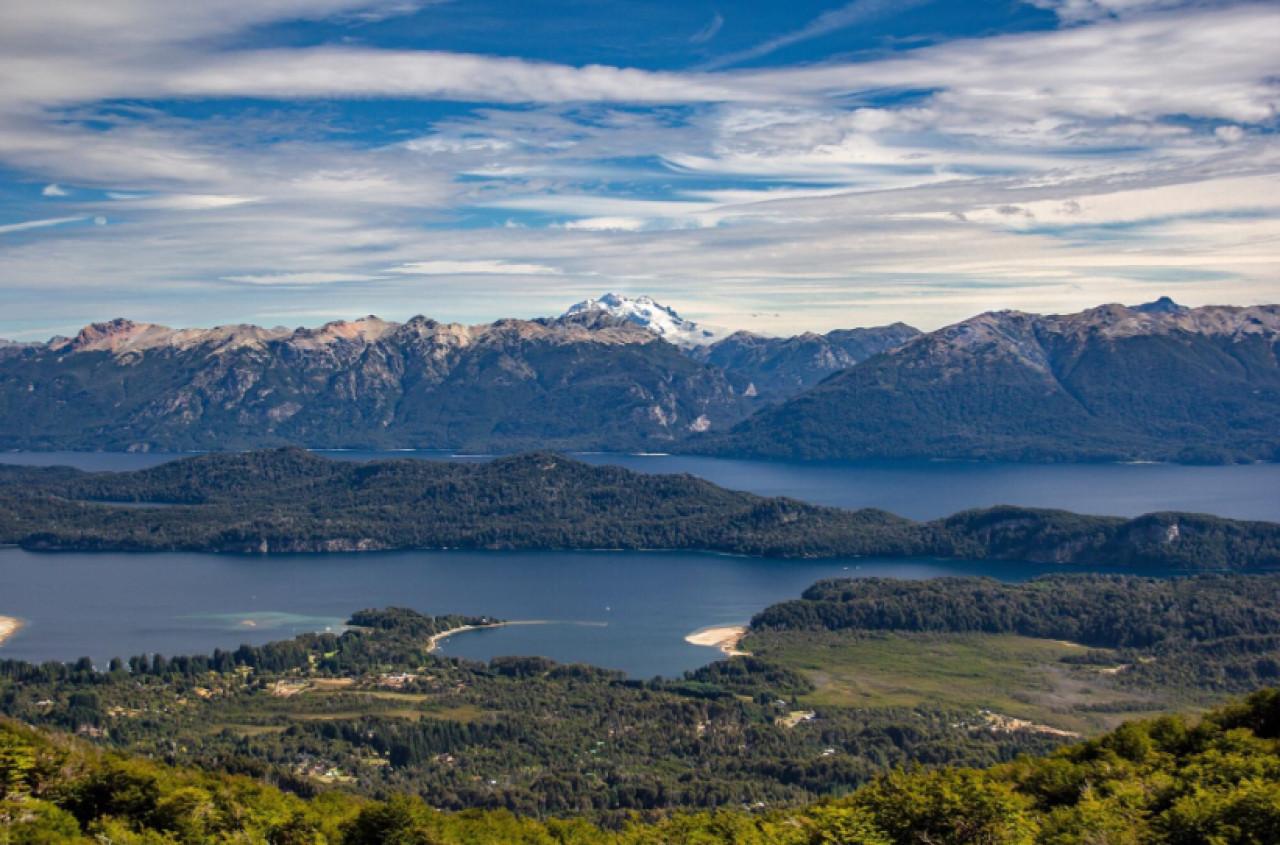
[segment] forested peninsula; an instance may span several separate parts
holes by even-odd
[[[0,543],[35,550],[191,551],[239,553],[272,553],[416,549],[689,550],[786,558],[867,556],[1010,560],[1047,563],[1184,569],[1259,569],[1280,566],[1280,525],[1177,513],[1150,514],[1136,519],[1079,515],[1061,511],[1006,507],[969,511],[931,522],[916,522],[876,509],[850,511],[726,490],[690,475],[646,475],[615,467],[595,467],[551,453],[530,453],[476,464],[400,460],[354,463],[330,460],[293,447],[268,451],[194,456],[141,471],[89,474],[66,468],[0,467]]]

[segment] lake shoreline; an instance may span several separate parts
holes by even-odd
[[[0,616],[0,646],[24,627],[24,623],[20,620],[14,617]]]
[[[433,653],[437,651],[443,641],[455,635],[470,631],[492,629],[510,626],[518,623],[510,622],[496,622],[484,625],[466,625],[455,628],[430,636],[428,640],[428,652]]]
[[[693,645],[716,648],[729,657],[742,656],[751,656],[750,652],[739,649],[740,642],[745,637],[748,630],[748,626],[714,626],[697,630],[686,636],[685,641]]]
[[[459,634],[472,631],[496,629],[507,627],[523,626],[568,625],[587,627],[608,627],[608,622],[576,621],[565,621],[537,619],[535,620],[509,620],[480,625],[467,625],[445,631],[431,636],[428,641],[428,652],[435,652],[443,641]]]

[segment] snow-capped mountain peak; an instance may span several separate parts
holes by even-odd
[[[609,292],[598,299],[589,299],[569,307],[565,317],[593,311],[602,311],[644,327],[671,343],[689,346],[701,346],[708,345],[730,334],[729,330],[717,327],[700,325],[681,317],[671,308],[661,305],[648,296],[633,298]]]

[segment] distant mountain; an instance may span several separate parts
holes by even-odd
[[[835,331],[825,334],[806,333],[790,338],[767,337],[747,332],[738,332],[710,345],[688,350],[691,356],[747,379],[750,384],[749,391],[767,400],[783,399],[817,383],[836,371],[848,368],[879,353],[898,347],[920,334],[918,330],[901,322],[889,326]]]
[[[749,395],[772,401],[786,398],[822,380],[833,372],[849,367],[874,355],[900,345],[921,332],[902,323],[882,327],[839,330],[823,335],[808,332],[792,337],[771,337],[698,324],[683,318],[674,310],[646,296],[630,298],[610,293],[599,298],[577,303],[566,312],[566,316],[603,312],[645,328],[667,341],[681,347],[690,357],[747,379]]]
[[[1189,309],[1176,303],[1169,296],[1164,296],[1152,302],[1136,306],[1131,309],[1142,313],[1157,314],[1174,314],[1189,310]]]
[[[246,325],[180,330],[123,320],[91,325],[72,339],[0,347],[0,449],[232,449],[290,443],[316,447],[417,447],[513,451],[534,446],[573,449],[655,449],[693,432],[734,423],[751,410],[743,382],[689,358],[645,329],[597,310],[556,319],[500,321],[480,326],[444,324],[419,316],[401,325],[371,317],[351,322],[334,322],[317,329],[268,329]]]
[[[947,458],[1049,461],[1070,460],[1143,460],[1206,462],[1280,459],[1280,306],[1181,308],[1167,299],[1134,309],[1113,304],[1067,316],[1043,316],[1014,312],[991,312],[923,336],[842,372],[779,405],[764,410],[722,435],[704,435],[687,444],[693,450],[717,454],[805,458]]]
[[[564,316],[569,317],[598,312],[603,312],[645,328],[665,340],[676,345],[694,347],[708,345],[730,334],[729,330],[711,326],[704,326],[682,318],[672,309],[656,302],[648,296],[629,298],[610,292],[599,299],[589,299],[571,306]]]

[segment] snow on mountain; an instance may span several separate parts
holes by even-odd
[[[644,327],[671,343],[687,346],[704,346],[709,345],[731,334],[731,330],[718,327],[701,325],[681,317],[672,309],[656,302],[648,296],[634,298],[608,293],[600,298],[586,300],[573,305],[564,315],[569,316],[594,311],[602,311]]]

